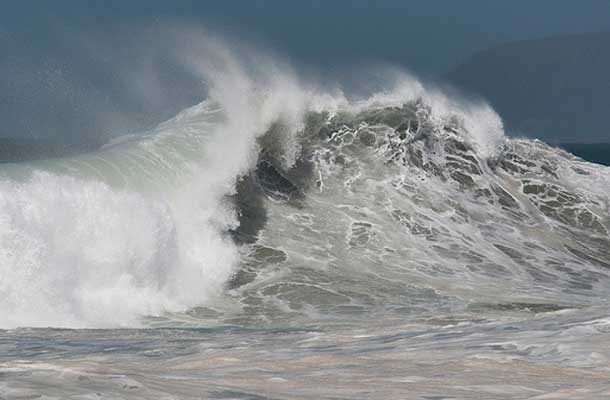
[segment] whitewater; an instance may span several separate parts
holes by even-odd
[[[189,36],[188,49],[172,42],[169,51],[186,71],[206,82],[206,99],[147,132],[117,137],[95,152],[55,159],[0,165],[0,330],[0,398],[184,398],[247,399],[313,398],[514,399],[589,399],[610,397],[610,315],[607,308],[610,290],[610,168],[588,162],[537,140],[512,138],[505,135],[500,117],[486,103],[448,94],[395,68],[377,66],[367,73],[377,76],[375,89],[354,95],[337,84],[302,77],[278,58],[230,45],[221,40]]]

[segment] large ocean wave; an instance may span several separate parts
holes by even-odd
[[[3,165],[0,170],[0,329],[20,326],[121,327],[155,323],[288,324],[318,323],[330,318],[348,323],[370,315],[434,314],[444,310],[506,312],[553,310],[595,304],[609,295],[610,174],[608,168],[587,163],[539,141],[506,138],[500,118],[488,105],[448,96],[398,70],[384,67],[372,72],[384,82],[365,95],[347,96],[337,84],[329,87],[301,78],[285,64],[271,57],[241,52],[219,41],[197,37],[197,45],[173,50],[184,67],[207,83],[207,99],[148,132],[116,139],[97,152],[59,159]]]

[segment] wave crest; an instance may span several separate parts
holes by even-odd
[[[262,233],[250,232],[250,239],[258,240],[254,252],[265,263],[294,262],[300,250],[285,251],[293,242],[269,244],[286,226],[274,217],[298,222],[289,229],[313,229],[314,214],[329,211],[318,202],[349,203],[341,193],[369,202],[376,197],[374,184],[357,187],[365,175],[402,192],[419,177],[455,182],[455,188],[445,194],[480,189],[485,197],[476,201],[497,201],[501,208],[517,200],[493,183],[474,189],[480,179],[472,176],[491,174],[492,164],[502,165],[502,146],[511,145],[504,137],[501,120],[489,106],[450,97],[400,71],[383,67],[373,72],[384,77],[377,91],[356,97],[336,83],[331,89],[304,79],[279,59],[191,31],[164,37],[160,44],[184,70],[206,82],[208,99],[146,133],[117,140],[97,152],[78,156],[2,167],[0,201],[0,326],[63,326],[96,327],[139,325],[143,316],[159,316],[203,305],[220,309],[242,308],[244,298],[226,295],[226,281],[237,291],[258,284],[255,278],[236,283],[250,266],[249,246],[229,235],[244,218],[229,197],[257,165],[259,173],[249,194],[270,183],[278,185],[257,204],[273,213]],[[409,230],[392,240],[417,241],[443,233],[452,219],[462,218],[457,207],[431,203],[427,213],[417,212],[414,193],[409,194],[412,204],[389,212],[393,222]],[[346,245],[330,244],[344,250],[308,254],[315,266],[322,254],[330,260],[352,257],[345,250],[351,248],[375,266],[396,246],[382,245],[386,225],[354,217],[346,231]],[[414,268],[411,285],[441,281],[445,250],[428,247],[426,259]],[[301,299],[310,296],[341,302],[349,297],[331,284],[326,290],[317,285],[291,292]],[[281,195],[282,185],[304,195],[299,206],[312,214],[287,212]],[[416,189],[421,199],[442,194],[446,187],[421,186]],[[389,173],[400,164],[409,169],[401,182]],[[342,240],[330,226],[328,231],[317,231],[321,239]],[[351,213],[369,215],[363,204],[352,207]],[[466,229],[473,220],[463,220],[453,233]],[[284,300],[282,283],[273,295]],[[416,221],[416,215],[428,215],[428,220]],[[290,274],[290,268],[270,280]],[[413,286],[415,297],[423,288]],[[239,200],[255,204],[253,197]]]

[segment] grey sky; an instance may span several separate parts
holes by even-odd
[[[224,32],[268,45],[294,62],[322,70],[340,69],[357,62],[384,61],[408,67],[421,76],[432,78],[439,76],[477,51],[505,41],[566,34],[610,30],[610,1],[606,0],[422,0],[416,1],[382,0],[274,0],[160,1],[75,0],[50,2],[19,1],[4,2],[0,15],[0,49],[4,57],[0,61],[0,106],[0,116],[5,122],[0,135],[20,135],[74,137],[74,131],[87,124],[83,121],[62,125],[62,120],[86,118],[87,114],[68,109],[57,109],[50,113],[44,111],[45,96],[49,95],[48,87],[36,87],[45,80],[34,80],[11,92],[6,89],[8,81],[15,81],[14,73],[22,80],[27,73],[46,74],[45,67],[62,60],[74,76],[64,79],[85,82],[85,86],[99,90],[109,78],[71,49],[71,38],[94,31],[103,31],[112,36],[114,30],[121,26],[113,40],[121,41],[120,35],[129,35],[129,25],[162,23],[167,20],[185,20],[192,24],[203,24],[213,31]],[[98,134],[88,125],[88,139]],[[114,93],[104,93],[100,97],[113,97]],[[37,103],[34,108],[31,103],[38,93]],[[26,125],[25,114],[31,118]]]

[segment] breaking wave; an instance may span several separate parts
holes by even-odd
[[[238,53],[219,41],[197,38],[197,46],[175,50],[179,61],[208,85],[207,99],[148,132],[115,140],[97,152],[59,159],[5,165],[0,168],[0,327],[33,326],[91,327],[137,326],[149,322],[246,324],[299,324],[329,319],[349,322],[374,312],[379,316],[434,314],[443,310],[478,311],[551,310],[593,304],[608,296],[610,263],[610,222],[610,171],[537,141],[504,137],[501,120],[489,106],[449,97],[399,71],[387,68],[374,71],[386,82],[376,92],[361,96],[347,96],[336,85],[331,91],[301,79],[282,62],[259,55]]]

